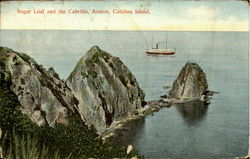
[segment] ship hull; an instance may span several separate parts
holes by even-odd
[[[150,51],[146,51],[147,54],[156,55],[173,55],[176,53],[174,52],[158,52]]]

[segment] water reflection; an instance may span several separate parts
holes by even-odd
[[[201,102],[190,102],[188,103],[176,104],[175,106],[185,122],[186,122],[190,125],[194,125],[200,122],[205,118],[207,112],[208,106],[209,105]]]
[[[136,139],[140,137],[141,134],[144,134],[141,132],[144,132],[144,126],[145,120],[144,118],[140,118],[142,119],[128,121],[123,128],[117,130],[115,136],[109,138],[108,141],[111,142],[115,144],[122,145],[128,145],[133,143]]]

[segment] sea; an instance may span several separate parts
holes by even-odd
[[[248,153],[249,143],[249,39],[249,32],[225,32],[171,31],[112,31],[42,30],[0,30],[0,45],[11,48],[16,51],[26,53],[32,57],[46,68],[53,67],[59,74],[62,79],[66,79],[74,68],[79,59],[93,46],[95,45],[115,56],[119,57],[123,62],[134,74],[140,86],[144,91],[146,95],[144,100],[149,101],[159,100],[160,96],[168,94],[169,88],[177,77],[179,72],[186,62],[196,62],[203,70],[206,74],[209,89],[219,93],[212,96],[211,103],[207,106],[203,106],[195,104],[174,105],[169,108],[164,108],[152,115],[146,117],[143,121],[136,124],[133,128],[131,135],[127,135],[125,139],[136,148],[140,155],[150,158],[193,159],[200,158],[204,159],[225,158],[233,158],[239,156],[244,156]],[[158,42],[162,42],[159,46],[164,48],[166,39],[168,47],[172,49],[176,49],[176,54],[169,56],[150,56],[145,54],[145,50],[153,46]]]

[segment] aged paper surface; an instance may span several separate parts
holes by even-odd
[[[99,135],[106,139],[110,134],[115,135],[106,142],[125,147],[124,154],[120,156],[120,149],[116,151],[110,148],[110,153],[117,153],[117,157],[123,157],[142,156],[152,158],[232,158],[246,156],[249,152],[249,3],[245,1],[225,1],[220,1],[5,1],[1,2],[0,36],[1,54],[1,85],[4,85],[6,74],[10,74],[12,83],[9,88],[16,96],[25,114],[38,124],[52,126],[56,123],[67,123],[62,110],[68,104],[66,99],[76,98],[76,110],[87,125],[93,125]],[[27,84],[25,79],[15,83],[19,77],[15,73],[15,66],[20,74],[24,73],[27,80],[35,77],[26,75],[28,66],[21,69],[16,62],[3,62],[11,56],[5,47],[20,53],[25,53],[34,59],[49,75],[52,68],[60,78],[55,85],[50,85],[46,88],[48,97],[41,95],[46,91],[39,88],[37,95],[21,95],[18,85],[26,83],[19,88],[32,94],[33,87],[41,87],[37,85]],[[201,76],[196,74],[190,69],[194,76],[183,78],[185,84],[190,79],[193,83],[181,85],[177,78],[181,78],[183,71],[189,64],[197,68],[201,68],[204,73],[206,86],[200,88],[200,83],[204,84]],[[94,60],[90,62],[93,66],[81,61],[85,59],[96,50],[104,50],[112,60],[108,62],[106,57],[101,54],[105,64],[101,65]],[[5,125],[1,124],[1,133],[0,158],[4,157],[9,154],[3,151],[8,149],[4,144]],[[103,158],[107,153],[105,145],[96,156],[86,150],[86,154],[80,152],[82,158],[87,157]],[[205,97],[206,104],[202,103],[186,102],[188,97],[201,100]],[[183,93],[174,99],[167,98],[176,90],[177,94],[180,87]],[[39,114],[35,107],[28,107],[32,100],[34,104],[40,100]],[[65,90],[55,90],[48,87],[59,87],[58,83],[65,86]],[[203,92],[208,91],[214,95],[208,98]],[[112,56],[119,58],[122,62],[117,64]],[[6,95],[0,95],[2,104]],[[98,148],[93,148],[93,152],[99,152]],[[101,108],[92,106],[100,104]],[[201,80],[198,86],[194,83]],[[169,106],[158,106],[163,103]],[[40,76],[42,71],[37,68]],[[77,158],[76,154],[70,155]],[[61,91],[63,95],[57,95]],[[115,156],[107,155],[107,158]],[[51,100],[49,104],[45,102]]]

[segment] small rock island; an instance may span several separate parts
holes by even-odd
[[[168,96],[164,99],[167,101],[175,103],[179,103],[191,101],[206,101],[210,91],[208,89],[208,85],[206,77],[206,75],[197,63],[195,63],[187,62],[181,70],[177,78],[174,82]]]

